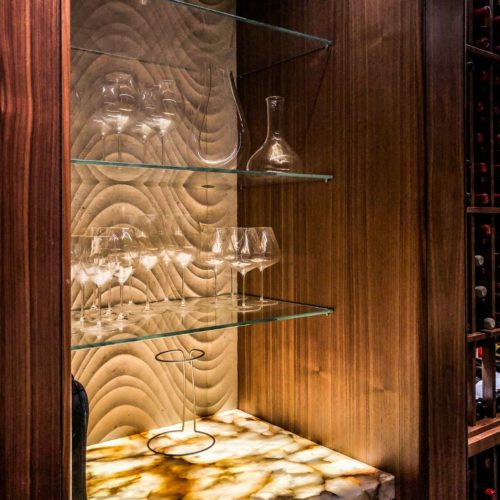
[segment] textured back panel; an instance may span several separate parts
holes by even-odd
[[[183,97],[183,119],[165,141],[165,161],[181,165],[195,162],[192,138],[197,109],[207,93],[205,63],[210,58],[222,67],[234,68],[234,26],[224,19],[217,23],[201,14],[163,2],[73,0],[72,5],[72,45],[108,52],[122,51],[155,63],[113,57],[72,49],[72,158],[117,160],[118,135],[109,134],[103,141],[93,119],[99,107],[98,82],[104,74],[114,71],[126,71],[142,84],[149,85],[163,79],[174,79]],[[181,346],[186,349],[197,347],[206,351],[206,357],[197,363],[197,400],[203,414],[236,407],[237,398],[236,333],[229,330],[77,352],[72,357],[72,373],[87,389],[91,407],[89,430],[89,444],[175,423],[180,420],[182,405],[182,373],[181,366],[156,362],[154,356],[160,351]],[[72,234],[82,234],[91,226],[102,226],[131,222],[136,215],[182,213],[181,230],[192,242],[198,241],[198,223],[220,226],[236,224],[236,191],[233,176],[215,188],[201,187],[215,184],[208,174],[123,168],[72,166]],[[121,138],[122,161],[160,162],[161,145],[159,137],[155,137],[144,146],[138,137],[126,131]],[[180,271],[173,264],[167,268],[161,263],[154,270],[151,279],[151,295],[158,299],[178,297],[181,283]],[[186,270],[186,296],[201,296],[213,293],[213,273],[198,261]],[[208,117],[211,136],[223,148],[235,140],[229,114],[222,112]],[[147,276],[146,270],[138,269],[131,280],[133,300],[144,302]],[[117,303],[119,290],[115,282],[111,289],[103,292],[103,301]],[[79,308],[82,298],[78,284],[72,286],[73,309]],[[219,279],[219,287],[228,292],[230,284],[228,272]],[[208,2],[216,8],[230,9],[232,1]],[[92,303],[91,290],[88,284],[84,300],[87,307]]]

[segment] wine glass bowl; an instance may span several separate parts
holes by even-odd
[[[241,304],[237,305],[237,310],[241,312],[247,312],[259,310],[261,306],[252,305],[251,303],[247,303],[245,289],[246,274],[253,269],[257,268],[259,264],[253,259],[258,250],[258,237],[255,228],[243,227],[234,227],[229,229],[226,247],[226,259],[234,270],[238,272],[242,275],[242,291]]]
[[[101,97],[101,105],[100,116],[104,122],[117,134],[118,140],[118,161],[122,161],[121,142],[121,136],[125,130],[130,124],[132,116],[137,110],[138,102],[138,95],[137,84],[133,76],[125,72],[116,71],[105,75],[100,87]]]
[[[182,120],[183,110],[183,98],[174,80],[163,80],[158,84],[150,85],[143,89],[141,93],[141,106],[144,117],[144,122],[155,131],[157,132],[161,140],[161,163],[165,164],[165,139],[179,124]]]
[[[260,288],[260,294],[259,303],[264,306],[276,305],[278,301],[264,298],[264,275],[263,273],[265,269],[277,263],[281,258],[281,251],[273,230],[271,227],[256,227],[255,229],[257,240],[257,244],[255,248],[255,253],[252,260],[257,263],[257,267],[260,272],[261,283]]]
[[[112,279],[116,266],[116,261],[112,255],[109,237],[102,235],[94,235],[90,236],[82,237],[82,252],[81,263],[84,271],[88,277],[97,287],[98,302],[97,319],[95,323],[96,330],[99,331],[103,326],[101,303],[101,288]]]
[[[218,227],[212,230],[207,230],[202,233],[201,244],[200,260],[213,270],[214,276],[214,298],[213,303],[217,305],[218,303],[218,295],[217,278],[220,270],[226,262],[224,257],[226,245],[224,228],[218,228]]]

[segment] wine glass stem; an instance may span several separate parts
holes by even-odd
[[[111,286],[111,282],[110,280],[108,287],[108,293],[107,310],[107,314],[111,314],[112,311],[111,306],[111,293],[112,289]]]
[[[100,327],[102,326],[101,304],[101,291],[100,286],[97,286],[97,291],[98,311],[98,315],[97,326]]]
[[[148,271],[148,276],[146,284],[146,303],[145,310],[148,311],[150,310],[149,294],[150,282],[149,272]]]
[[[80,283],[81,291],[81,306],[80,317],[79,321],[83,323],[84,321],[84,310],[85,300],[84,302],[85,294],[85,287],[84,283]]]
[[[120,308],[121,316],[124,317],[125,315],[123,299],[123,295],[124,285],[123,283],[120,283]]]
[[[145,139],[143,142],[143,162],[146,163],[146,151],[147,143]]]
[[[129,291],[129,305],[131,305],[133,304],[132,295],[132,278],[130,278],[128,287]]]
[[[121,146],[121,134],[122,133],[118,132],[117,136],[117,141],[118,157],[118,161],[120,162],[122,161]]]
[[[260,270],[261,280],[261,288],[260,301],[263,302],[264,302],[264,277],[263,270]]]
[[[181,305],[185,305],[184,285],[185,279],[185,269],[186,268],[182,267],[182,272],[181,291]]]
[[[230,282],[231,298],[232,302],[234,299],[234,271],[232,267],[231,266],[230,273]]]
[[[245,288],[245,283],[246,273],[242,273],[242,307],[246,307],[246,303]]]
[[[218,300],[217,287],[217,267],[214,267],[214,301],[216,304]]]
[[[101,134],[101,138],[102,154],[102,160],[105,161],[106,157],[106,134]]]
[[[164,164],[164,150],[165,136],[163,133],[161,136],[161,164]]]

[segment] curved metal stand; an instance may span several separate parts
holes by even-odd
[[[210,449],[215,443],[215,437],[208,433],[198,430],[196,426],[197,412],[195,382],[194,361],[199,359],[205,355],[204,351],[200,349],[192,349],[187,353],[181,349],[172,349],[158,353],[155,357],[156,360],[163,363],[181,363],[183,370],[183,393],[182,416],[182,423],[181,428],[162,432],[154,436],[148,440],[147,445],[148,449],[154,453],[169,457],[181,457],[196,454]],[[185,453],[166,453],[157,448],[152,445],[153,441],[170,434],[184,432],[185,428],[186,418],[186,364],[191,365],[191,373],[193,392],[193,430],[194,434],[203,435],[210,438],[211,442],[206,446],[197,450]],[[182,359],[166,359],[162,356],[173,353],[181,353]]]

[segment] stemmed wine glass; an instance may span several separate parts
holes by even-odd
[[[82,237],[82,252],[81,263],[84,271],[92,282],[97,286],[98,306],[98,314],[95,326],[99,330],[103,327],[101,304],[101,287],[111,280],[116,268],[116,261],[112,254],[109,236],[99,235],[101,236],[88,236]]]
[[[119,313],[116,320],[124,321],[129,318],[124,308],[123,295],[124,286],[126,282],[132,275],[136,269],[140,261],[140,249],[139,242],[136,236],[136,231],[132,228],[128,226],[119,226],[115,227],[110,227],[106,234],[110,239],[110,244],[116,264],[114,275],[118,282],[120,287],[120,300]]]
[[[259,264],[253,260],[258,248],[258,237],[255,228],[241,227],[230,228],[229,232],[228,241],[226,245],[226,259],[234,269],[242,275],[242,295],[241,304],[237,306],[238,311],[247,312],[259,310],[260,306],[248,304],[246,300],[245,287],[245,282],[246,274],[253,269],[257,268]]]
[[[192,243],[191,243],[178,225],[177,224],[172,232],[172,236],[170,241],[167,245],[165,250],[170,259],[181,267],[181,300],[180,307],[186,307],[185,290],[185,270],[196,258],[199,252],[198,248]]]
[[[161,234],[153,223],[157,220],[157,216],[151,215],[143,215],[136,218],[134,225],[137,231],[136,235],[140,246],[140,263],[147,272],[146,289],[146,303],[142,312],[146,314],[151,314],[154,312],[149,299],[150,291],[150,278],[153,269],[158,263],[164,249]]]
[[[78,320],[80,324],[85,324],[85,312],[84,308],[85,304],[85,286],[89,279],[85,272],[81,262],[83,249],[83,243],[82,236],[71,236],[71,279],[76,281],[80,284],[81,297],[80,314]]]
[[[271,227],[256,227],[255,230],[257,238],[257,244],[254,256],[252,260],[258,264],[257,268],[259,268],[261,280],[261,290],[259,304],[265,306],[277,305],[278,301],[264,298],[264,277],[263,270],[277,263],[281,258],[281,252],[273,230]]]
[[[226,261],[224,257],[226,245],[225,238],[225,232],[223,228],[218,227],[213,230],[203,231],[201,239],[201,249],[200,260],[208,265],[214,271],[214,298],[213,302],[216,306],[218,303],[218,294],[217,279],[219,271]]]
[[[166,135],[176,128],[182,119],[183,107],[183,99],[176,85],[174,80],[162,80],[159,84],[146,87],[142,92],[141,97],[142,110],[145,116],[145,123],[157,132],[161,139],[161,163],[164,164],[165,160],[165,139]]]
[[[106,75],[101,86],[101,101],[102,105],[101,116],[103,121],[113,130],[117,133],[118,145],[117,143],[118,155],[118,161],[122,161],[121,144],[121,136],[124,131],[130,124],[133,113],[137,111],[138,97],[137,85],[133,76],[125,72],[116,71]]]
[[[147,155],[147,143],[155,133],[154,129],[144,121],[137,121],[131,130],[132,133],[138,137],[142,144],[143,148],[142,155],[142,159],[143,163],[146,163]]]

